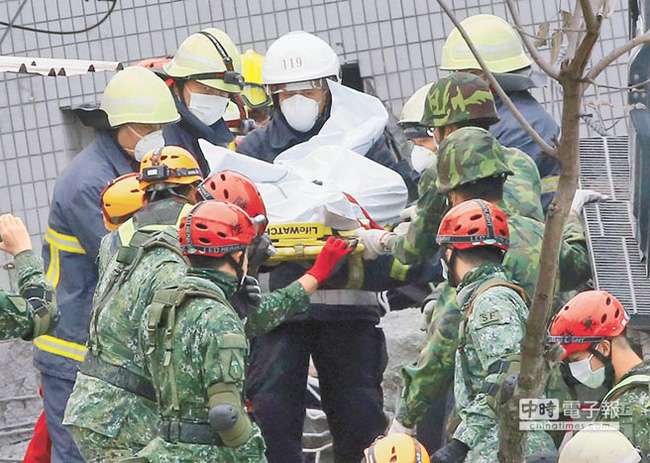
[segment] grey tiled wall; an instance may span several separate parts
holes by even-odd
[[[120,0],[114,12],[104,24],[88,33],[62,36],[11,30],[0,46],[0,54],[7,55],[78,59],[114,60],[129,64],[142,58],[170,54],[187,35],[209,26],[226,29],[243,51],[251,47],[262,54],[275,38],[291,30],[302,29],[315,33],[330,43],[344,61],[359,61],[362,76],[373,78],[378,95],[397,117],[405,100],[420,86],[437,78],[441,47],[452,27],[434,0],[226,0],[218,1]],[[42,77],[0,73],[0,212],[11,211],[24,217],[38,245],[46,226],[48,205],[56,176],[79,150],[74,124],[59,108],[72,104],[97,101],[111,73],[100,73],[78,77]],[[90,26],[103,16],[110,6],[109,1],[55,0],[29,0],[15,23],[51,30],[81,29]],[[572,10],[573,0],[518,0],[520,13],[529,33],[534,33],[542,21],[557,18],[559,9]],[[603,26],[603,39],[595,51],[595,59],[606,53],[627,37],[627,11],[617,11]],[[449,0],[460,19],[479,13],[490,13],[507,17],[504,0]],[[602,109],[606,127],[623,115],[623,92],[603,89],[598,99],[615,105]],[[624,85],[626,78],[625,59],[605,72],[600,80],[611,86]],[[536,93],[557,117],[559,90],[553,85]],[[0,3],[0,19],[12,18],[22,1],[9,0]],[[612,133],[625,134],[625,123],[621,122],[611,129]],[[0,286],[7,285],[6,271],[0,270]]]

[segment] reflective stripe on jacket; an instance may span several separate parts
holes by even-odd
[[[61,315],[59,323],[52,335],[35,339],[34,365],[42,372],[65,379],[74,380],[79,361],[83,360],[88,333],[88,322],[97,276],[96,260],[101,239],[107,232],[104,226],[99,204],[101,192],[108,182],[118,176],[134,171],[135,166],[118,144],[112,132],[97,131],[95,140],[74,158],[57,179],[48,218],[48,226],[42,251],[48,281],[57,288],[57,302]]]

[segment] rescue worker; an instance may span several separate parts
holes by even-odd
[[[429,90],[433,84],[426,84],[415,92],[404,105],[398,125],[403,129],[405,137],[413,143],[413,147],[410,156],[411,164],[414,170],[421,174],[429,165],[435,161],[435,153],[437,150],[437,146],[429,133],[429,128],[421,123],[424,116],[424,110]]]
[[[638,463],[642,461],[642,458],[637,450],[621,432],[615,429],[607,430],[596,428],[588,427],[579,431],[562,449],[559,459],[559,463],[589,462],[592,463]]]
[[[393,435],[382,437],[374,442],[371,446],[364,450],[364,463],[430,463],[430,458],[426,448],[422,445],[414,438],[405,434],[391,434]]]
[[[78,374],[74,388],[67,405],[64,422],[87,463],[114,461],[129,456],[153,439],[158,415],[156,400],[149,373],[145,369],[144,354],[136,349],[140,317],[144,309],[151,301],[154,292],[168,282],[170,278],[181,278],[185,273],[187,265],[177,248],[177,236],[171,231],[189,211],[195,200],[195,190],[202,179],[197,161],[186,149],[174,146],[168,146],[148,153],[141,162],[138,184],[116,191],[110,186],[104,191],[102,210],[115,214],[115,202],[126,204],[119,216],[145,202],[145,206],[135,212],[132,218],[103,239],[100,257],[100,276],[95,295],[90,323],[89,350]],[[113,187],[129,181],[114,182]]]
[[[470,199],[483,199],[498,205],[508,217],[511,244],[502,264],[509,278],[519,283],[531,301],[539,274],[539,259],[545,226],[539,222],[511,212],[504,205],[504,179],[511,171],[506,163],[502,147],[486,129],[468,127],[457,130],[446,137],[441,144],[438,151],[436,188],[446,195],[453,206]],[[444,283],[437,288],[440,294],[433,312],[427,343],[414,364],[405,366],[402,371],[405,387],[390,432],[412,432],[413,427],[437,400],[444,400],[453,376],[454,352],[458,341],[458,329],[461,319],[460,307],[456,297],[456,291],[451,285]],[[560,256],[557,291],[565,291],[579,288],[590,278],[590,269],[583,228],[578,218],[582,202],[575,205],[565,228]],[[372,237],[366,242],[366,236],[359,233],[366,246],[373,246]],[[390,241],[392,237],[383,232],[378,241]],[[423,253],[435,253],[438,248],[426,248]]]
[[[99,204],[99,195],[108,182],[118,176],[138,170],[138,164],[147,152],[163,145],[162,127],[179,119],[172,97],[166,85],[150,70],[140,67],[131,67],[117,73],[108,84],[103,94],[100,107],[107,115],[112,131],[97,130],[94,142],[75,157],[56,181],[42,254],[45,262],[47,279],[57,290],[57,302],[62,317],[52,335],[35,339],[35,366],[40,371],[43,388],[43,399],[49,433],[52,440],[52,463],[84,462],[69,433],[61,424],[66,404],[80,363],[84,359],[93,292],[98,278],[96,261],[101,239],[106,233]]]
[[[148,361],[159,403],[162,421],[159,436],[129,461],[172,462],[264,462],[264,441],[258,428],[251,422],[244,405],[243,386],[248,346],[244,325],[228,301],[236,291],[247,271],[247,248],[260,231],[251,218],[240,208],[228,203],[209,200],[196,205],[179,226],[180,243],[183,254],[189,259],[191,267],[185,277],[156,293],[142,325],[143,346],[148,347]],[[338,261],[354,249],[345,241],[331,237],[312,267],[303,277],[309,287],[316,287],[329,277]]]
[[[264,56],[250,49],[241,55],[242,69],[242,75],[244,79],[244,88],[241,94],[241,97],[247,108],[248,114],[255,122],[254,130],[265,126],[270,121],[273,103],[262,81],[262,72],[264,60]]]
[[[478,199],[465,201],[452,208],[443,218],[436,239],[443,250],[442,262],[447,271],[449,285],[456,288],[458,304],[461,308],[462,320],[459,331],[459,343],[455,355],[454,389],[456,401],[456,409],[461,419],[451,441],[432,455],[432,460],[438,463],[467,462],[465,463],[498,461],[498,392],[508,377],[519,372],[521,342],[525,334],[528,311],[525,291],[508,277],[502,262],[510,243],[508,221],[505,214],[494,204]],[[528,432],[526,442],[526,453],[555,449],[552,439],[543,432]]]
[[[302,463],[301,441],[305,408],[305,395],[310,355],[319,374],[323,406],[333,438],[333,451],[337,462],[360,461],[363,451],[385,428],[381,382],[386,362],[386,350],[383,332],[377,326],[380,314],[374,287],[364,286],[367,291],[346,289],[348,272],[345,265],[325,287],[312,296],[309,312],[293,317],[276,329],[253,339],[247,392],[268,446],[267,457],[271,463]],[[327,121],[331,121],[331,97],[328,81],[339,81],[340,66],[338,57],[332,48],[319,37],[297,30],[280,37],[269,47],[264,60],[263,81],[268,87],[274,102],[273,118],[269,124],[248,134],[237,148],[240,153],[259,159],[271,162],[281,153],[316,136]],[[304,267],[295,263],[285,263],[270,272],[270,289],[282,287],[304,272]],[[384,134],[380,134],[367,151],[367,157],[390,168],[395,168],[396,159],[388,147]],[[364,266],[366,285],[375,284],[394,267],[389,261],[384,268],[378,270]],[[405,268],[398,263],[398,274]]]
[[[2,214],[0,218],[0,250],[12,255],[14,259],[18,276],[18,296],[0,290],[0,340],[4,340],[20,338],[28,341],[47,333],[55,326],[58,320],[58,312],[54,298],[54,289],[46,282],[41,259],[33,253],[30,234],[20,218],[11,214]]]
[[[599,413],[596,420],[618,422],[620,430],[641,453],[643,458],[650,458],[650,361],[643,361],[631,347],[626,335],[626,331],[629,321],[629,316],[620,302],[608,292],[599,290],[581,292],[568,302],[558,313],[551,324],[548,341],[552,343],[560,343],[565,350],[563,361],[567,376],[591,389],[596,389],[604,385],[609,391],[601,401]]]
[[[427,96],[422,124],[433,128],[435,143],[440,143],[450,134],[462,127],[480,127],[487,130],[494,122],[499,120],[492,95],[486,82],[479,77],[466,73],[454,73],[437,81],[431,88]],[[404,263],[418,263],[433,256],[435,230],[446,207],[446,201],[443,193],[437,191],[436,182],[438,175],[435,162],[424,171],[418,186],[419,198],[408,233],[390,240],[388,244],[391,253]],[[544,217],[540,200],[541,188],[539,173],[535,164],[529,156],[514,148],[505,148],[502,144],[499,149],[504,153],[506,164],[511,172],[504,185],[504,208],[508,211],[543,222]]]
[[[166,128],[164,133],[167,144],[181,146],[187,149],[197,158],[203,177],[209,175],[210,168],[199,146],[198,140],[203,139],[215,145],[226,147],[234,138],[223,118],[232,95],[237,95],[243,90],[244,82],[241,73],[242,69],[239,51],[231,39],[223,30],[208,28],[186,38],[178,48],[171,61],[163,65],[163,72],[171,78],[170,87],[175,99],[176,107],[182,118],[179,123]]]
[[[531,67],[532,61],[525,53],[518,34],[508,22],[497,16],[486,14],[479,14],[465,19],[461,23],[498,82],[518,110],[535,130],[550,146],[554,146],[560,130],[555,120],[531,94],[529,90],[539,86],[537,78]],[[542,205],[545,213],[553,199],[559,178],[560,166],[557,160],[546,153],[521,126],[499,96],[495,94],[494,98],[500,120],[490,128],[491,133],[497,138],[502,145],[519,149],[532,157],[537,165],[542,181]],[[443,45],[440,69],[452,71],[469,71],[482,74],[481,68],[458,30],[454,28]]]

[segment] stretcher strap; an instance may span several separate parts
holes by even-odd
[[[368,221],[370,226],[361,225],[365,228],[379,229],[383,230],[384,228],[374,221],[364,208],[362,207],[354,197],[349,194],[344,192],[344,196],[352,203],[358,206]]]

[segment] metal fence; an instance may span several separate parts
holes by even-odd
[[[362,77],[373,79],[377,94],[397,117],[405,100],[419,87],[438,78],[441,46],[453,27],[434,0],[344,0],[226,0],[218,1],[120,0],[109,18],[97,28],[84,33],[57,35],[10,29],[0,47],[1,55],[120,61],[128,65],[142,58],[170,54],[187,35],[209,26],[225,29],[243,51],[250,48],[263,53],[274,39],[291,30],[302,29],[315,33],[331,44],[344,62],[358,61]],[[42,77],[2,73],[0,79],[0,212],[11,211],[22,216],[38,243],[46,227],[48,209],[55,178],[83,145],[75,117],[60,108],[73,104],[97,102],[111,73],[98,73],[74,77]],[[8,22],[25,2],[14,24],[52,31],[68,31],[88,28],[105,16],[113,1],[45,0],[6,0],[0,3],[0,21]],[[573,0],[519,0],[517,4],[528,32],[534,35],[542,21],[560,19],[559,10],[572,10]],[[604,23],[602,40],[595,50],[596,59],[627,38],[627,12],[622,8]],[[490,13],[507,17],[504,0],[453,0],[454,10],[460,19],[479,13]],[[611,102],[612,106],[602,106],[604,126],[610,126],[623,117],[624,92],[604,87],[597,98],[602,102]],[[621,59],[600,77],[601,83],[614,87],[624,85],[626,80],[626,59]],[[552,85],[535,93],[557,118],[561,99],[558,88]],[[626,134],[625,122],[621,122],[610,129],[611,133]],[[0,287],[7,284],[6,272],[0,270]],[[7,30],[0,25],[0,38]],[[0,257],[1,265],[7,257]]]

